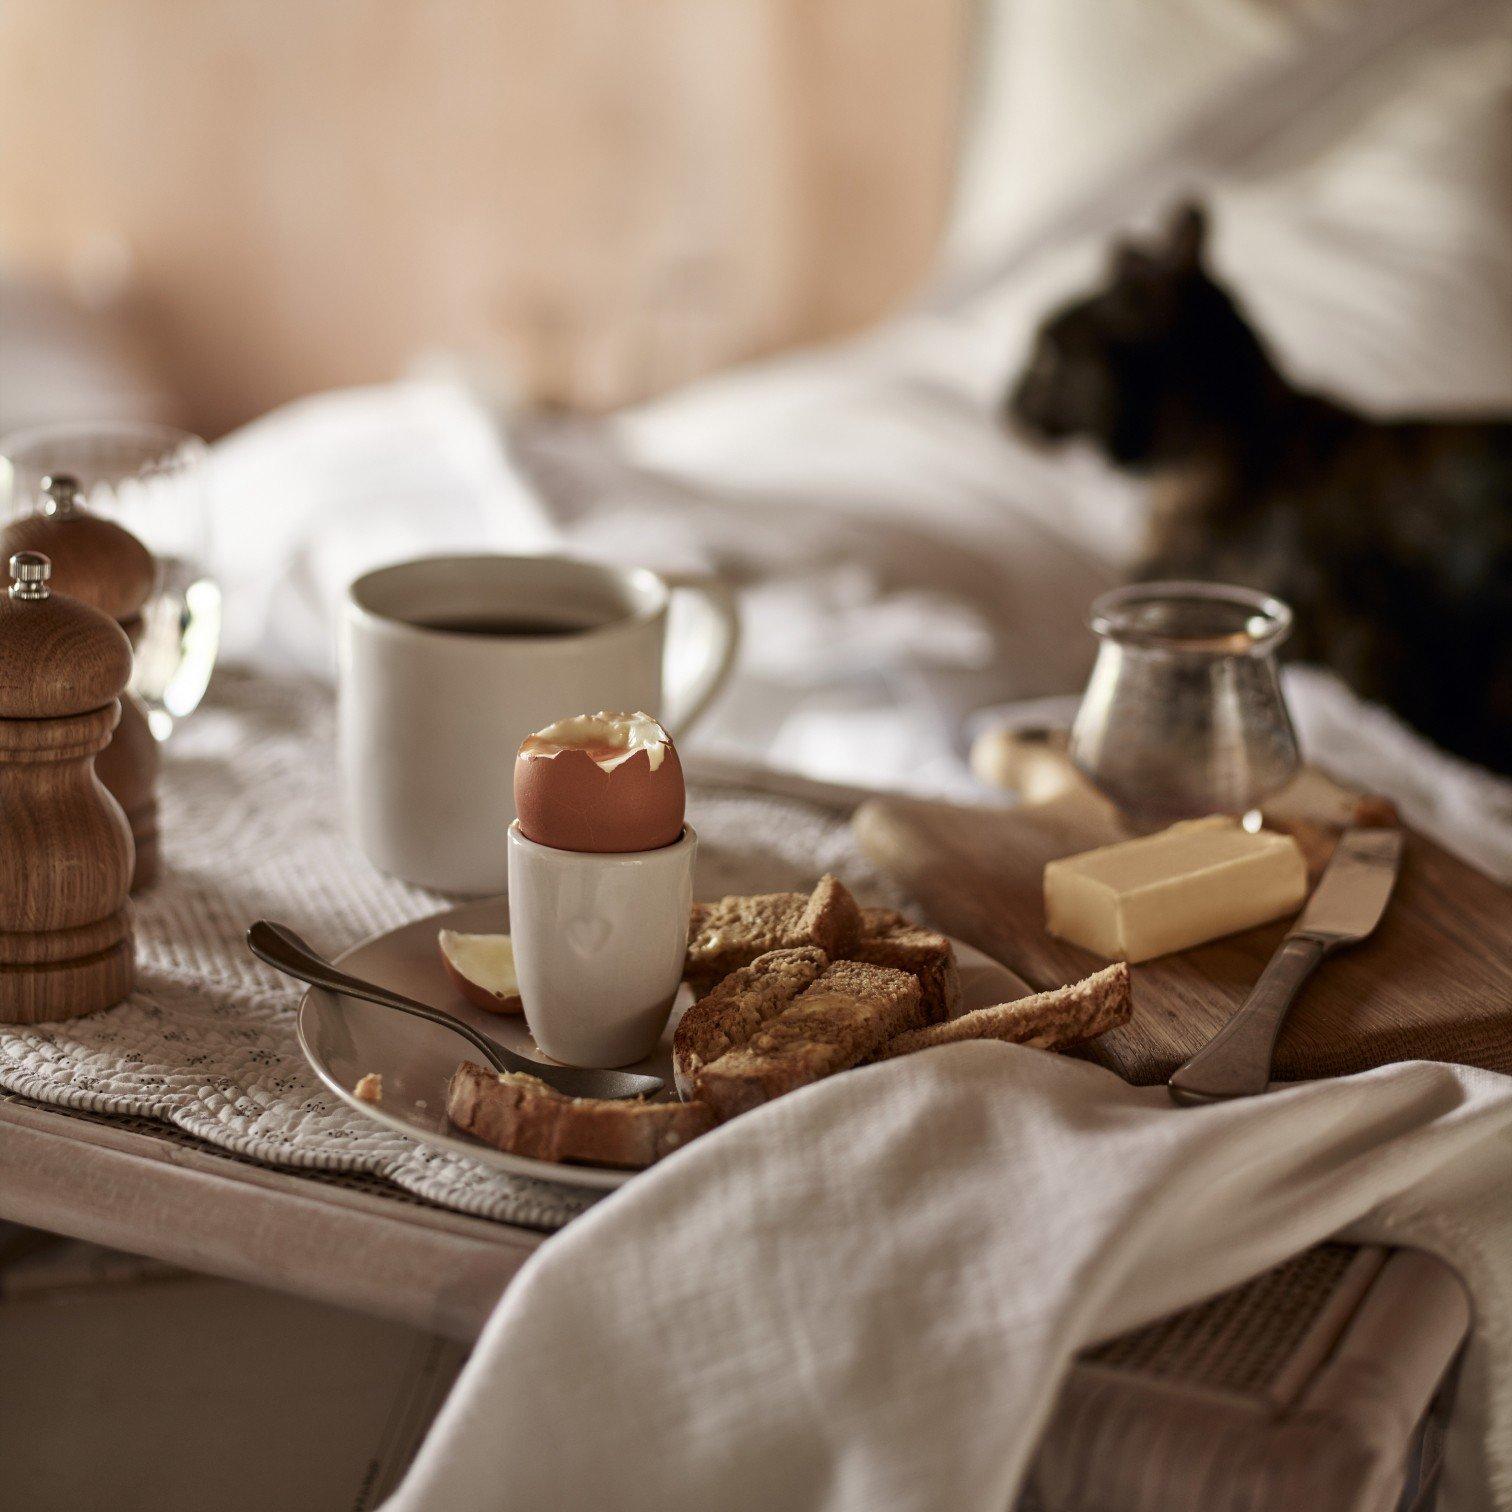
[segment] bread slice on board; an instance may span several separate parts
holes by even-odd
[[[741,1046],[703,1066],[689,1078],[694,1097],[710,1105],[719,1119],[725,1120],[783,1094],[860,1063],[904,1031],[920,1027],[920,987],[917,977],[891,968],[841,960],[830,965],[804,991]]]
[[[452,1124],[502,1151],[545,1161],[589,1163],[624,1168],[645,1168],[677,1150],[715,1125],[711,1109],[697,1102],[654,1102],[570,1098],[526,1074],[492,1072],[473,1062],[460,1063],[448,1086],[447,1111]]]
[[[748,966],[737,969],[686,1010],[674,1033],[672,1050],[674,1073],[679,1091],[686,1092],[694,1074],[706,1064],[747,1043],[759,1029],[778,1015],[830,965],[829,957],[816,946],[774,951],[761,955]]]
[[[815,946],[833,957],[844,955],[857,941],[861,933],[861,912],[851,894],[836,877],[826,874],[810,893],[781,893],[726,897],[715,903],[694,905],[685,973],[696,994],[703,995],[733,971],[751,964],[757,957],[772,951]]]
[[[1129,1021],[1132,1010],[1129,966],[1121,961],[1075,983],[1001,1005],[985,1007],[952,1020],[902,1034],[882,1048],[877,1059],[887,1059],[940,1045],[969,1040],[991,1039],[1054,1050],[1067,1048],[1098,1036]]]

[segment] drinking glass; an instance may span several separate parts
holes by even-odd
[[[144,609],[142,631],[136,642],[132,688],[147,707],[150,728],[160,741],[198,705],[210,680],[220,638],[221,593],[207,573],[210,525],[208,448],[198,437],[163,425],[119,424],[50,426],[14,433],[0,444],[0,520],[40,508],[42,479],[57,473],[76,477],[85,507],[126,527],[154,554],[159,566],[158,586]]]
[[[1291,630],[1292,612],[1281,600],[1240,586],[1170,580],[1137,585],[1102,595],[1092,606],[1089,623],[1100,642],[1096,663],[1071,733],[1069,752],[1072,762],[1119,810],[1132,829],[1151,830],[1185,818],[1227,813],[1248,819],[1263,799],[1288,783],[1300,764],[1297,741],[1277,676],[1276,651]]]

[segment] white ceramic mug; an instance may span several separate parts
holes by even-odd
[[[608,1068],[628,1065],[650,1055],[663,1032],[682,979],[692,900],[692,870],[698,837],[689,825],[675,844],[651,851],[601,854],[554,849],[526,839],[516,821],[508,831],[510,926],[525,1020],[536,1043],[551,1058],[576,1066]]]
[[[453,556],[415,560],[368,572],[349,587],[339,636],[339,759],[349,832],[377,868],[439,891],[479,895],[504,891],[507,871],[506,836],[513,817],[513,763],[524,736],[563,716],[603,709],[642,709],[661,719],[674,737],[683,736],[724,683],[734,659],[739,633],[732,593],[712,579],[673,577],[559,557]],[[686,646],[667,647],[666,626],[672,593],[681,589],[700,596],[703,610],[689,634],[699,655],[689,659]],[[663,701],[663,656],[670,648],[680,664],[694,661],[692,674]],[[452,626],[505,621],[538,627],[535,633],[473,633]],[[571,627],[571,633],[540,633],[545,625]]]

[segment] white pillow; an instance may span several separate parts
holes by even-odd
[[[1359,109],[1330,149],[1312,156],[1298,155],[1231,182],[1219,193],[1215,257],[1294,376],[1384,413],[1512,410],[1512,7],[1504,8],[1499,31],[1427,52],[1405,73],[1400,89]]]
[[[983,290],[1021,274],[1025,251],[1155,213],[1184,186],[1198,189],[1215,207],[1214,257],[1294,375],[1371,406],[1389,410],[1507,408],[1512,398],[1512,8],[1497,0],[1393,0],[1305,5],[1251,0],[995,0],[984,35],[977,108],[965,147],[960,194],[946,251],[949,280]]]

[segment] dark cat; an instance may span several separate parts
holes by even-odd
[[[1441,746],[1502,772],[1512,771],[1512,421],[1377,422],[1329,398],[1297,389],[1279,372],[1234,300],[1202,269],[1203,216],[1191,206],[1180,212],[1160,246],[1118,248],[1105,286],[1053,314],[1039,330],[1031,362],[1006,403],[1009,419],[1041,441],[1088,438],[1116,465],[1152,476],[1155,494],[1139,578],[1194,577],[1260,587],[1289,601],[1297,615],[1290,655],[1332,668],[1362,696],[1385,703]]]

